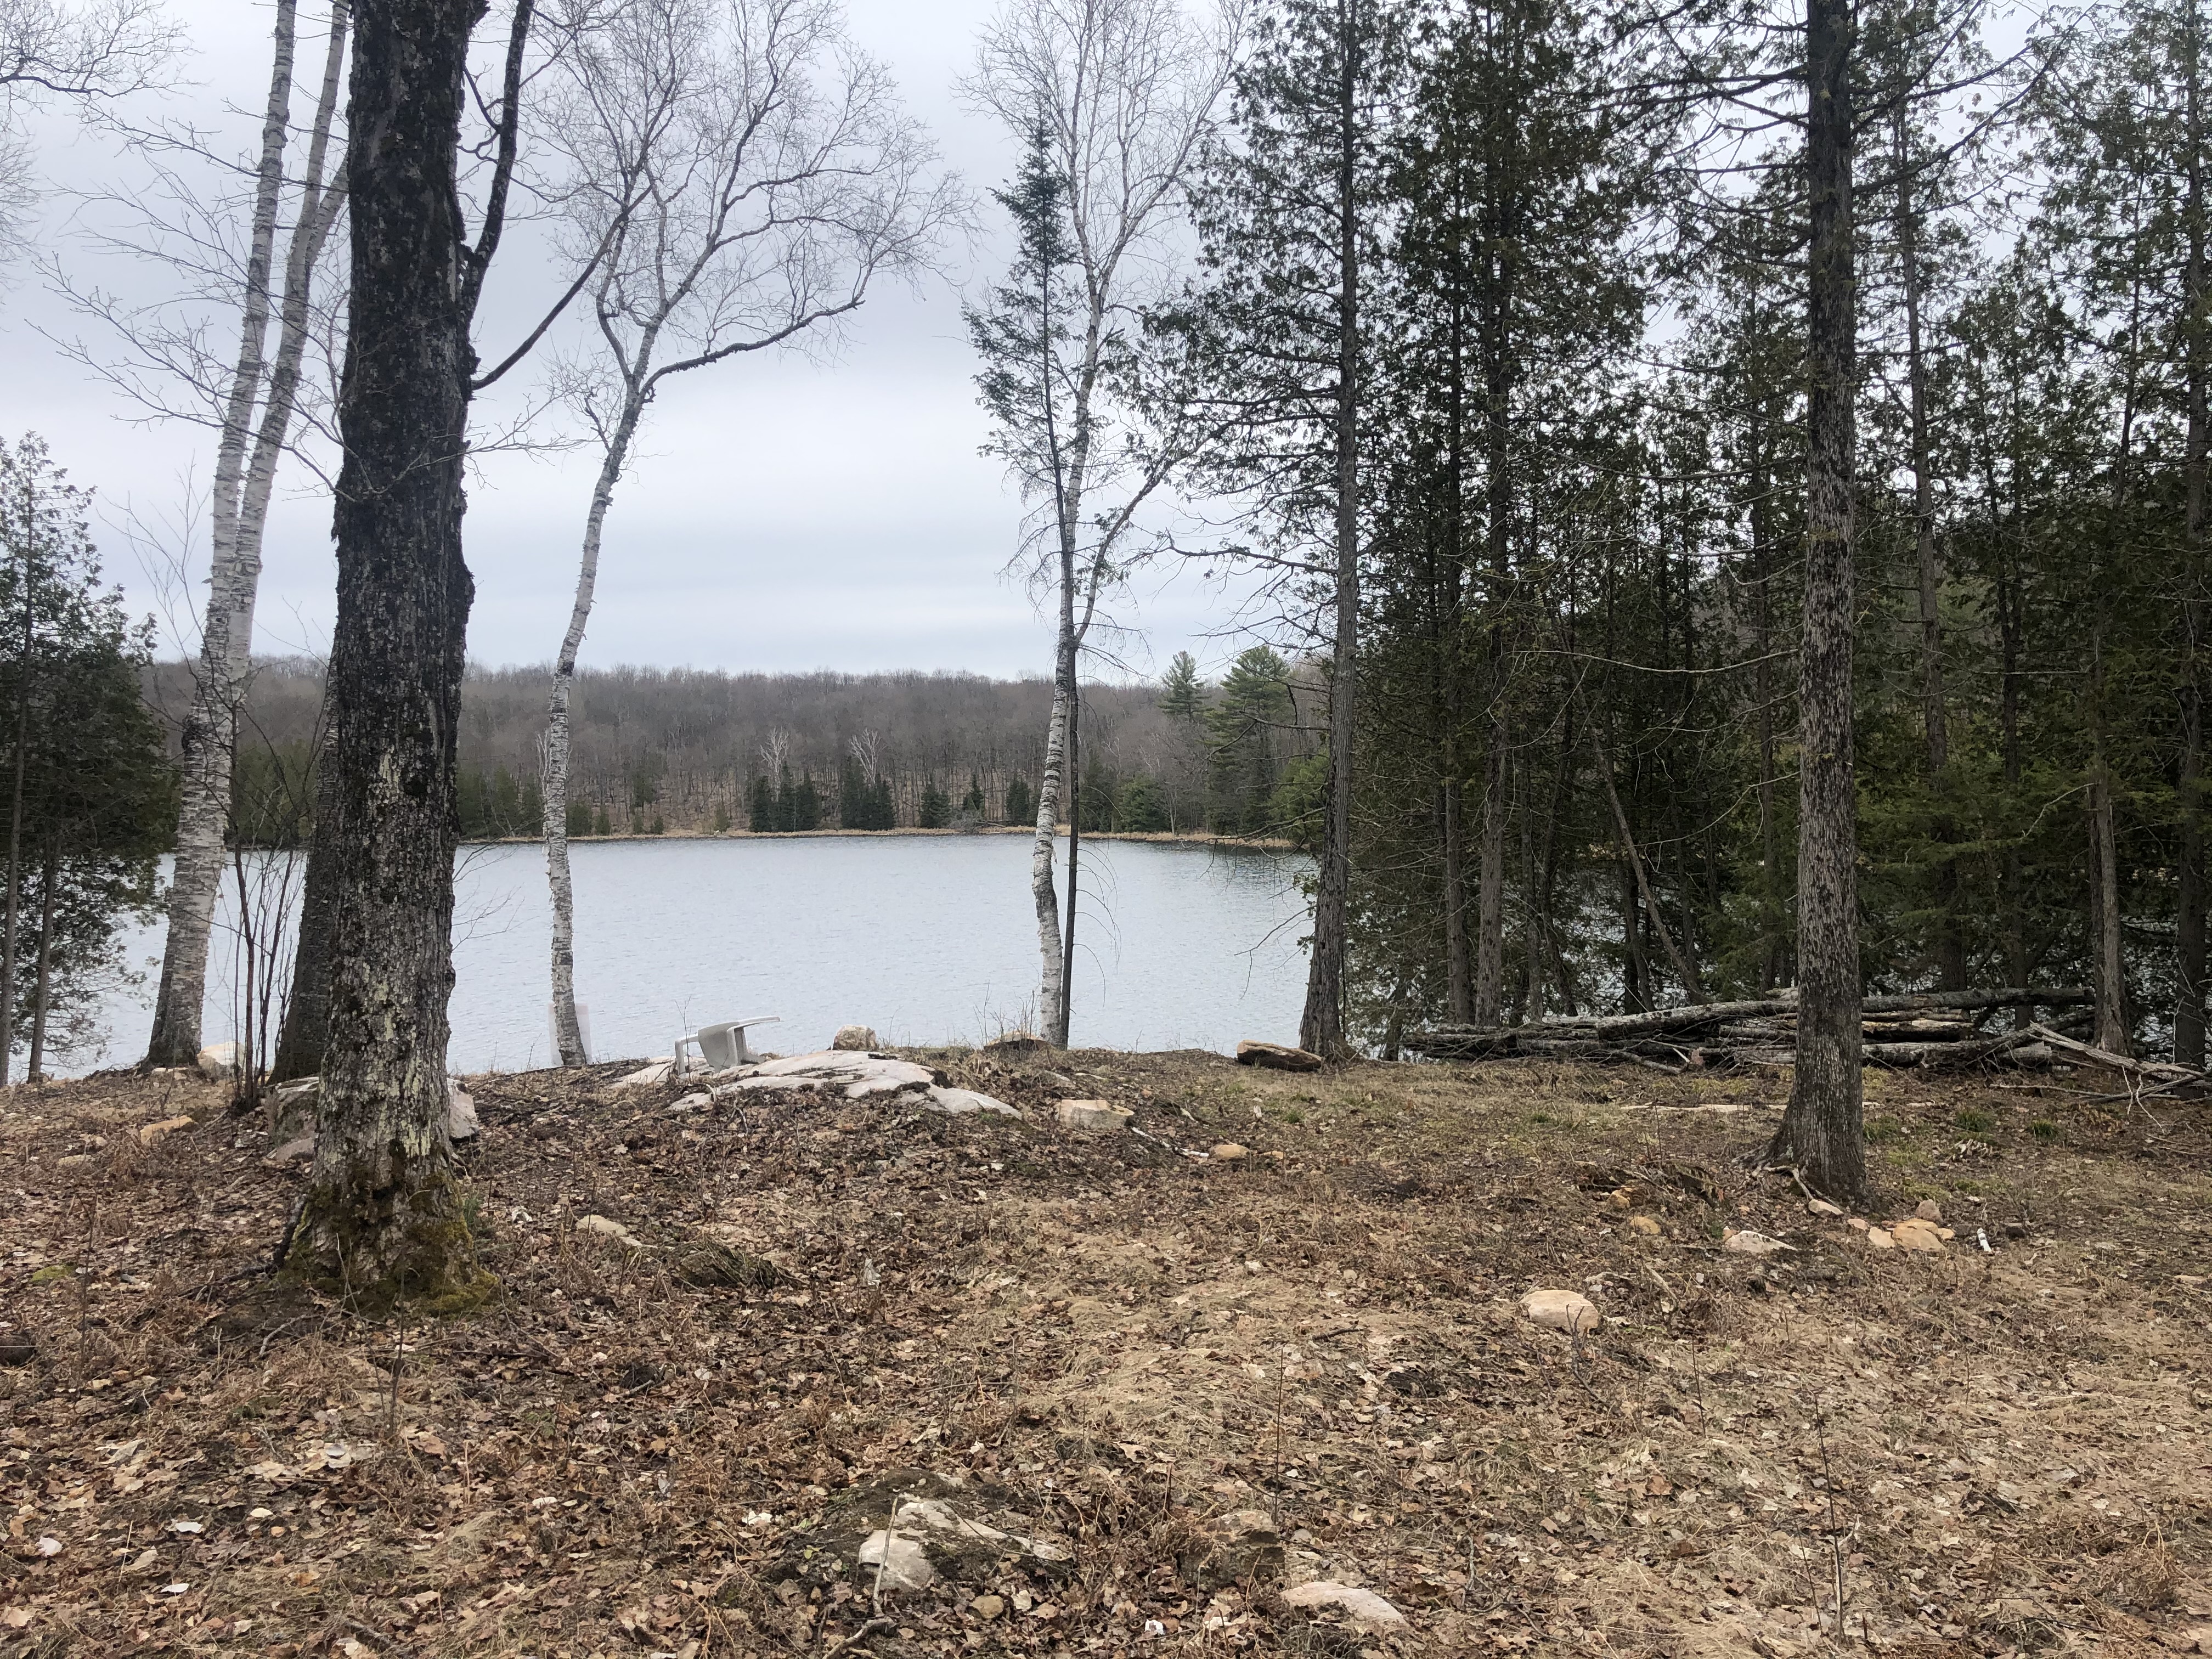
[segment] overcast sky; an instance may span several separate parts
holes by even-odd
[[[876,292],[833,358],[743,360],[680,378],[658,399],[611,514],[585,661],[757,670],[959,669],[1003,677],[1045,672],[1049,632],[1021,584],[1003,576],[1022,512],[999,466],[976,453],[984,435],[959,309],[961,294],[987,280],[1001,258],[995,206],[983,203],[989,240],[949,249],[953,274],[915,294],[889,288]],[[61,354],[40,330],[103,343],[29,269],[15,269],[0,301],[0,428],[40,432],[76,479],[99,490],[103,552],[141,609],[174,611],[121,532],[125,520],[174,529],[211,471],[212,434],[179,422],[144,424],[120,396]],[[471,487],[465,541],[477,583],[470,655],[489,665],[549,661],[568,617],[581,521],[598,458],[585,449],[556,458],[495,456]],[[893,70],[908,105],[930,128],[948,165],[980,192],[1007,172],[1009,141],[952,95],[993,0],[846,0],[851,33]],[[295,467],[270,526],[256,648],[270,653],[325,648],[333,611],[328,505]],[[195,83],[166,101],[165,112],[226,131],[243,154],[257,124],[235,113],[264,93],[270,9],[230,0],[173,0],[196,48],[185,72]],[[128,181],[112,144],[50,118],[37,125],[38,162],[51,187],[40,241],[82,281],[149,296],[167,277],[164,267],[100,258],[68,236],[72,194]],[[1143,631],[1122,653],[1140,671],[1188,647],[1211,666],[1233,654],[1229,600],[1192,574],[1142,575],[1120,610]],[[526,241],[508,240],[478,323],[480,350],[495,361],[526,326],[544,265]],[[189,548],[196,601],[207,559],[204,517]]]

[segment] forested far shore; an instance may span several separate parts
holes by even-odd
[[[1032,825],[1051,686],[1048,680],[944,672],[753,674],[627,667],[579,670],[572,696],[568,827],[571,836],[906,830]],[[1180,657],[1157,684],[1085,684],[1084,749],[1077,809],[1084,832],[1295,840],[1315,801],[1319,688],[1310,674],[1263,647],[1243,652],[1218,685]],[[323,706],[321,665],[299,657],[258,661],[247,687],[232,791],[238,839],[252,845],[303,846],[313,834],[314,761]],[[546,725],[547,667],[473,667],[463,684],[459,809],[464,839],[533,838],[544,832],[539,744]],[[173,749],[192,695],[192,664],[164,660],[144,671],[149,699],[166,719]]]

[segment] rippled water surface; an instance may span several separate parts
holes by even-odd
[[[595,1058],[667,1054],[674,1034],[711,1020],[776,1012],[786,1023],[756,1034],[761,1046],[787,1053],[823,1047],[841,1024],[870,1024],[886,1043],[975,1040],[1031,1023],[1039,964],[1024,836],[992,835],[585,842],[574,847],[579,997],[588,1006]],[[1149,843],[1085,842],[1073,1040],[1079,1045],[1144,1049],[1232,1047],[1242,1036],[1294,1041],[1305,982],[1304,908],[1295,884],[1304,861],[1280,854]],[[533,845],[465,848],[457,881],[456,972],[450,1063],[463,1072],[547,1064],[549,919],[542,851]],[[143,1053],[161,942],[158,927],[133,934],[130,954],[145,984],[112,1001],[106,1057],[77,1064],[126,1062]],[[237,1026],[236,892],[228,884],[204,1030],[210,1042],[230,1036]]]

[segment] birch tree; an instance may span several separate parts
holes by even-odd
[[[349,21],[348,0],[333,0],[316,101],[297,180],[288,179],[298,0],[279,0],[244,269],[235,292],[240,342],[224,384],[206,386],[219,410],[212,496],[210,569],[191,708],[182,731],[182,789],[162,969],[146,1062],[149,1066],[188,1065],[198,1052],[212,918],[222,872],[239,711],[249,672],[264,533],[279,462],[291,440],[311,319],[311,291],[321,255],[343,201],[343,181],[326,175]],[[186,373],[187,384],[204,384],[182,338],[139,331],[137,341]],[[279,289],[272,281],[280,219],[288,198],[292,208]]]
[[[1015,219],[1021,245],[1009,279],[969,313],[969,331],[984,363],[978,390],[996,430],[985,452],[1006,461],[1024,498],[1038,504],[1018,562],[1051,599],[1054,626],[1053,687],[1030,877],[1041,959],[1040,1014],[1049,1042],[1068,1042],[1078,871],[1073,811],[1065,921],[1055,874],[1055,827],[1072,799],[1077,769],[1079,665],[1104,593],[1141,543],[1141,514],[1186,454],[1182,434],[1158,428],[1139,411],[1147,343],[1133,325],[1138,312],[1164,294],[1175,230],[1232,69],[1241,12],[1226,3],[1201,26],[1174,0],[1008,0],[984,33],[966,93],[1027,148],[1018,177],[998,198]]]
[[[607,514],[647,408],[667,379],[739,356],[817,338],[860,308],[878,279],[924,270],[956,196],[929,177],[933,155],[921,130],[901,112],[889,74],[846,38],[837,7],[816,0],[631,0],[572,55],[568,107],[549,125],[574,167],[568,234],[585,251],[605,250],[592,290],[599,338],[593,359],[568,376],[568,389],[597,438],[602,458],[586,514],[574,605],[555,663],[543,750],[544,829],[553,918],[550,969],[556,1034],[562,1065],[586,1063],[574,1000],[574,901],[568,847],[571,687],[594,595]]]

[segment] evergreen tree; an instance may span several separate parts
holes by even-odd
[[[1025,778],[1017,775],[1008,781],[1005,800],[1005,817],[1007,823],[1025,826],[1033,823],[1037,809],[1034,794]]]
[[[932,775],[925,783],[918,811],[918,827],[927,830],[945,829],[951,824],[951,811],[950,799]]]
[[[1291,713],[1286,663],[1269,647],[1249,647],[1236,659],[1206,718],[1211,744],[1212,827],[1218,833],[1234,836],[1267,834],[1271,822],[1270,808],[1279,776],[1279,759]]]

